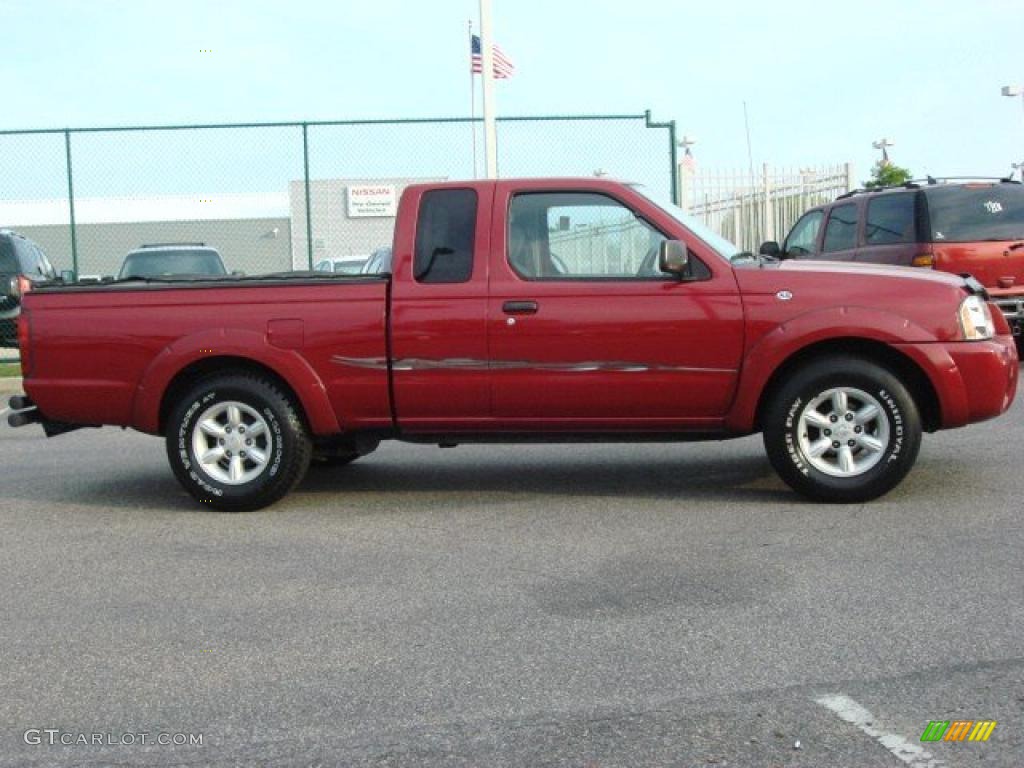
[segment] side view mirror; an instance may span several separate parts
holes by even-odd
[[[762,255],[772,257],[777,259],[781,257],[782,252],[778,242],[774,241],[767,241],[762,243],[759,249],[759,254]]]
[[[665,240],[660,243],[659,250],[659,268],[661,272],[682,276],[687,273],[689,265],[688,248],[681,240]]]
[[[62,270],[60,273],[60,280],[65,283],[74,283],[76,279],[75,271],[71,270]]]

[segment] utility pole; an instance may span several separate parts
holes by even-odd
[[[882,151],[881,165],[886,166],[890,164],[890,162],[887,151],[887,148],[894,146],[895,143],[884,137],[872,143],[873,148]]]

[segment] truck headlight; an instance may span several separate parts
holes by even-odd
[[[980,296],[972,295],[964,299],[959,308],[959,321],[966,340],[984,340],[992,338],[994,334],[994,321],[988,304]]]

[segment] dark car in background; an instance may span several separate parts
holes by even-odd
[[[842,195],[829,204],[810,209],[794,225],[781,247],[771,241],[761,246],[761,253],[782,258],[848,261],[927,268],[959,274],[970,274],[983,284],[1008,321],[1020,345],[1024,319],[1024,184],[1007,179],[965,180],[928,179],[879,190],[858,190]]]
[[[35,243],[27,238],[12,231],[0,229],[0,346],[11,347],[17,346],[17,322],[21,309],[21,296],[36,282],[55,280],[58,276],[42,249]]]
[[[127,255],[118,274],[118,279],[202,276],[226,276],[228,272],[221,256],[217,250],[202,243],[166,243],[144,245]]]

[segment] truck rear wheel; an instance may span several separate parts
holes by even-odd
[[[169,461],[176,477],[189,493],[201,503],[223,511],[244,511],[262,508],[280,499],[301,481],[309,466],[312,450],[312,441],[295,403],[273,383],[263,378],[242,374],[227,374],[202,380],[174,406],[167,422],[166,446]]]
[[[913,466],[919,450],[922,432],[919,411],[911,394],[892,372],[870,361],[855,357],[837,356],[815,360],[790,377],[768,402],[763,421],[764,445],[771,463],[782,479],[796,491],[814,500],[837,503],[855,503],[877,498],[897,486]]]

